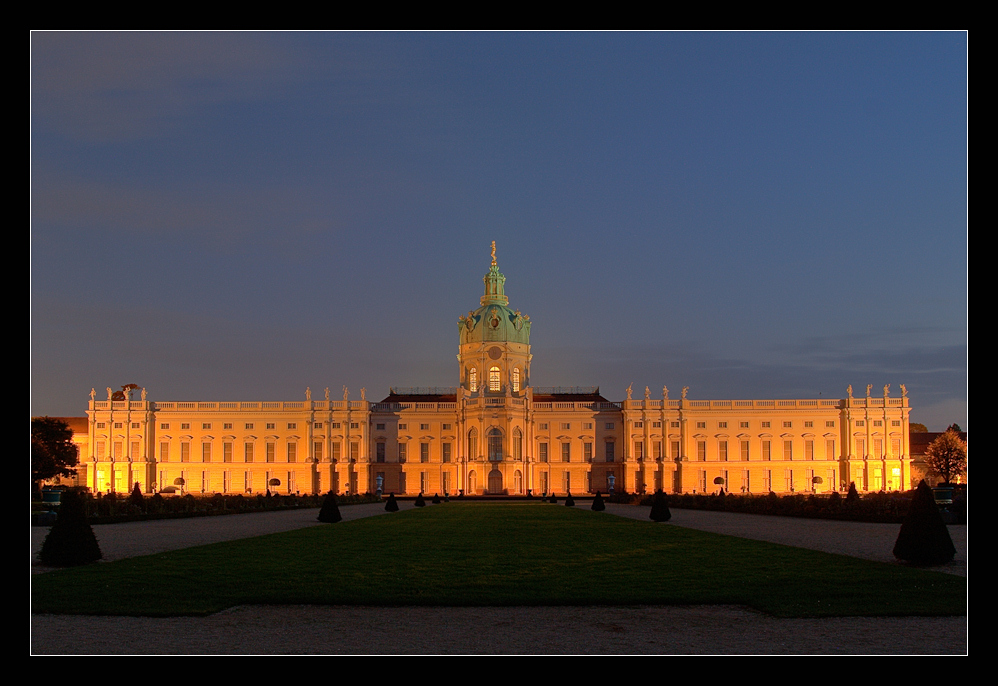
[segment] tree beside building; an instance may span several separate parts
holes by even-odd
[[[960,436],[958,432],[950,428],[935,439],[928,447],[925,454],[925,461],[930,470],[942,477],[945,483],[952,483],[953,479],[966,474],[967,458],[967,444]]]

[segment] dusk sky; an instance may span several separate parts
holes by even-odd
[[[31,33],[30,411],[32,415],[83,416],[91,388],[146,386],[151,400],[304,400],[305,388],[379,400],[394,386],[456,386],[459,317],[478,306],[493,239],[512,307],[532,317],[533,386],[599,386],[605,398],[623,400],[627,385],[699,399],[837,398],[906,384],[915,421],[939,431],[954,421],[967,429],[967,36],[963,33]]]

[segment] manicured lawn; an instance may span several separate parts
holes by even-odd
[[[964,578],[634,520],[549,504],[478,504],[448,503],[394,514],[38,575],[32,578],[32,612],[156,616],[209,614],[241,604],[452,605],[569,605],[738,604],[779,616],[965,615],[966,582]]]

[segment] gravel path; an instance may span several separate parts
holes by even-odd
[[[36,654],[967,654],[967,617],[898,618],[777,619],[740,607],[520,608],[410,608],[250,606],[234,608],[206,618],[151,618],[38,615],[31,618],[31,653]],[[673,510],[672,525],[889,562],[899,526],[680,510]],[[284,512],[98,526],[93,529],[108,560],[317,525],[315,509]],[[949,527],[958,552],[956,561],[938,570],[966,576],[966,527]],[[385,514],[381,504],[341,507],[345,520]],[[647,520],[649,508],[608,504],[607,513]],[[48,529],[32,528],[32,561]],[[399,502],[404,510],[412,507],[411,502]],[[33,563],[32,572],[47,571]]]

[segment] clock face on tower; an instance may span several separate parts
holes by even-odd
[[[502,354],[502,350],[497,346],[493,346],[488,349],[488,354],[491,360],[497,360],[501,358]]]

